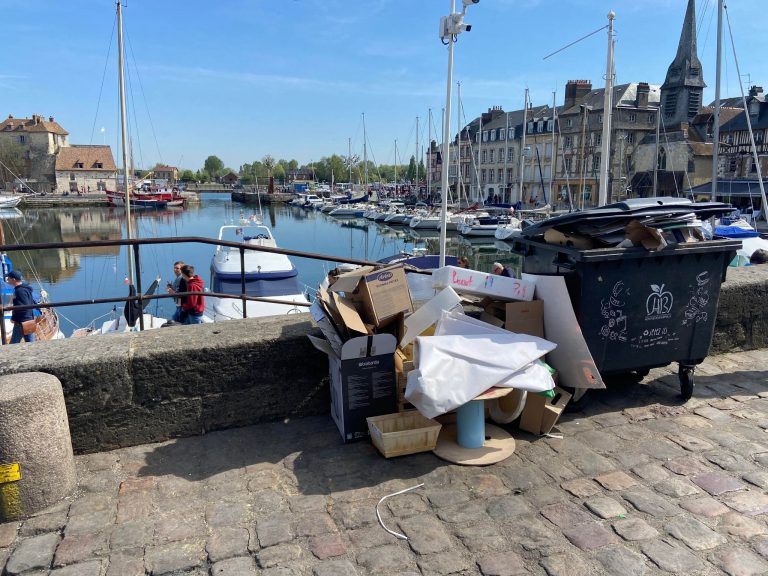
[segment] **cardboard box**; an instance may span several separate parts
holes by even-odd
[[[337,356],[325,340],[308,336],[316,348],[328,354],[331,398],[331,415],[345,443],[365,438],[369,435],[366,418],[397,412],[397,396],[394,357],[396,346],[396,338],[390,334],[378,334],[353,338],[344,343],[341,349],[341,355]]]
[[[432,272],[433,287],[438,288],[451,287],[454,291],[460,294],[464,293],[500,299],[530,301],[534,294],[534,285],[524,280],[485,273],[479,271],[451,266],[446,266]]]
[[[565,407],[571,398],[572,395],[557,386],[554,390],[555,394],[555,398],[547,398],[539,394],[533,393],[527,393],[526,402],[520,420],[520,429],[530,432],[537,435],[544,434],[548,434],[552,429],[560,417]]]
[[[413,311],[413,307],[403,264],[399,264],[376,270],[371,267],[364,267],[340,276],[330,289],[333,293],[344,292],[347,297],[354,300],[365,324],[378,327],[390,320],[399,313],[409,313]]]
[[[533,300],[529,302],[514,302],[506,304],[506,313],[504,327],[509,331],[520,334],[525,334],[545,338],[544,321],[544,303],[540,300]]]

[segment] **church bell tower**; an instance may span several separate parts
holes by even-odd
[[[668,128],[688,122],[701,111],[703,90],[706,85],[704,81],[701,63],[697,55],[696,24],[696,13],[695,0],[688,0],[688,3],[677,52],[674,60],[669,67],[664,83],[661,88],[661,102],[664,124]]]

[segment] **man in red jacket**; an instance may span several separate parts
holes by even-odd
[[[205,307],[205,303],[203,294],[204,288],[204,284],[201,278],[195,274],[194,267],[186,264],[181,267],[181,273],[186,282],[186,292],[192,292],[196,293],[181,298],[181,306],[182,312],[186,314],[185,324],[201,324]]]

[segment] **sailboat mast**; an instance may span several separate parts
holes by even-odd
[[[658,192],[658,170],[659,158],[660,136],[661,119],[662,109],[662,103],[660,102],[657,112],[656,137],[655,153],[654,158],[653,181],[653,187],[652,196],[657,198]]]
[[[398,186],[397,169],[398,158],[397,151],[397,141],[395,138],[394,145],[394,169],[395,191],[396,195],[397,193],[397,184]]]
[[[613,21],[616,15],[612,10],[608,15],[608,52],[606,70],[606,77],[604,101],[600,179],[599,188],[598,206],[603,206],[608,203],[609,195],[610,151],[611,125],[613,102],[614,68],[614,44]]]
[[[349,186],[351,187],[353,186],[352,179],[352,165],[351,144],[351,138],[348,138],[348,157],[349,179]]]
[[[127,123],[125,90],[124,75],[124,53],[123,42],[122,9],[121,0],[117,0],[118,46],[118,67],[121,127],[121,135],[122,155],[124,174],[126,221],[127,219],[127,236],[130,241],[133,238],[130,200],[129,171],[127,143]],[[129,283],[133,285],[135,278],[135,273],[133,264],[133,260],[129,251],[127,259],[128,261],[128,275]]]
[[[502,203],[506,202],[506,198],[508,190],[508,177],[507,164],[508,150],[509,124],[509,112],[506,112],[506,124],[505,128],[504,141],[505,145],[503,151],[504,156],[503,183],[504,186],[502,196]],[[511,193],[510,195],[510,205],[511,203]]]
[[[715,102],[714,119],[713,142],[712,177],[711,200],[715,200],[717,194],[718,178],[720,121],[721,103],[721,73],[722,51],[723,15],[724,0],[718,0],[717,41],[716,79],[715,88]]]
[[[416,171],[415,186],[416,184],[417,193],[418,195],[419,181],[419,118],[417,115],[416,120],[416,156],[415,154]]]
[[[462,179],[460,154],[461,150],[462,117],[461,98],[461,82],[457,82],[457,137],[456,158],[456,166],[457,170],[456,177],[456,188],[458,201],[458,205],[461,206],[461,201],[463,193],[463,179]],[[470,147],[470,166],[474,169],[474,160],[471,154],[471,145]],[[463,130],[469,140],[470,135],[468,130]]]
[[[367,137],[365,123],[365,116],[362,112],[363,133],[364,145],[364,191],[367,195],[368,185],[368,174],[367,151]]]
[[[524,101],[524,113],[522,125],[522,132],[520,154],[519,188],[519,201],[523,203],[523,188],[524,166],[524,156],[526,141],[526,127],[527,121],[528,99],[528,90],[526,87]]]
[[[553,103],[552,126],[552,147],[550,159],[550,176],[549,180],[550,200],[554,207],[555,195],[553,185],[554,177],[556,169],[557,149],[556,142],[555,125],[557,121],[556,100],[557,91],[553,91]]]
[[[427,180],[427,197],[429,202],[431,197],[431,183],[432,161],[432,152],[433,152],[431,144],[432,143],[431,134],[432,113],[430,108],[428,111],[428,148],[429,152],[427,156],[426,178]]]

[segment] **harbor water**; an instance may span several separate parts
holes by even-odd
[[[338,265],[336,258],[376,260],[403,252],[439,253],[437,231],[416,234],[406,227],[394,228],[362,219],[336,219],[320,212],[281,204],[262,207],[261,218],[271,228],[280,248],[329,255],[328,261],[292,257],[301,286],[311,295],[328,270]],[[8,253],[14,265],[34,287],[46,290],[52,302],[127,296],[127,248],[105,247],[39,250]],[[126,215],[124,209],[83,207],[28,209],[2,215],[7,245],[127,239]],[[216,239],[221,225],[238,223],[243,216],[247,218],[259,211],[231,201],[227,196],[202,194],[200,203],[181,209],[133,211],[133,236],[140,238],[196,236]],[[161,291],[172,276],[173,261],[180,260],[192,265],[208,287],[210,280],[210,265],[215,247],[196,243],[142,246],[141,251],[141,282],[145,288],[159,277]],[[468,256],[476,269],[489,270],[494,259],[516,265],[516,258],[505,243],[489,238],[471,242],[456,236],[450,236],[447,250],[449,254]],[[68,336],[77,328],[101,323],[122,312],[122,303],[57,308],[63,333]],[[154,300],[146,311],[160,317],[169,318],[174,308],[171,299]]]

